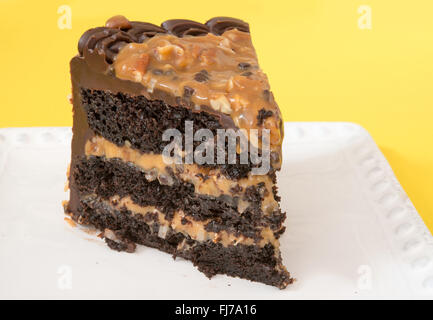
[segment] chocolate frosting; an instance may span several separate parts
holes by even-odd
[[[162,27],[169,33],[181,37],[189,35],[192,36],[196,36],[205,35],[210,32],[209,28],[205,25],[194,21],[181,19],[174,19],[172,20],[168,20],[162,23]]]
[[[147,39],[152,37],[159,33],[166,33],[166,30],[158,26],[154,25],[150,23],[134,21],[130,23],[132,27],[126,32],[131,35],[135,41],[136,42],[142,43],[143,42]]]
[[[209,20],[204,24],[195,21],[182,19],[174,19],[165,21],[159,26],[147,22],[131,21],[122,16],[115,16],[108,20],[105,27],[98,27],[87,30],[81,37],[78,44],[78,49],[80,56],[84,57],[89,66],[96,71],[104,73],[113,62],[120,49],[130,42],[141,43],[158,34],[171,34],[178,37],[191,36],[202,36],[211,33],[216,35],[220,35],[229,30],[236,29],[240,31],[249,33],[249,25],[245,22],[238,19],[226,17],[216,17]]]
[[[221,35],[226,31],[233,29],[237,29],[240,31],[249,33],[250,32],[249,27],[249,25],[245,22],[241,20],[233,18],[227,17],[216,17],[207,21],[206,24],[210,31],[211,32],[217,35]]]

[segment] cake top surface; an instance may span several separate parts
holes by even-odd
[[[281,166],[281,147],[283,136],[281,114],[271,92],[267,78],[260,68],[254,48],[251,41],[248,24],[238,19],[223,17],[212,18],[204,24],[189,20],[167,20],[159,26],[144,22],[130,21],[122,16],[116,16],[109,19],[104,27],[93,28],[85,32],[79,40],[78,49],[80,55],[94,71],[111,74],[120,79],[142,84],[144,95],[151,95],[154,90],[163,91],[177,98],[180,104],[198,112],[209,107],[215,112],[227,115],[232,119],[235,126],[241,129],[269,129],[270,146],[274,167]]]

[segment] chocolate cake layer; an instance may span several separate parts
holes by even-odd
[[[217,137],[217,129],[223,129],[217,117],[205,112],[195,113],[181,105],[171,106],[160,100],[150,100],[143,96],[132,96],[121,93],[114,94],[109,91],[81,89],[81,103],[87,114],[88,126],[96,133],[119,146],[124,146],[126,141],[130,142],[131,147],[145,153],[162,153],[164,149],[170,142],[163,141],[162,137],[165,130],[170,129],[177,129],[182,135],[182,140],[185,141],[185,121],[192,121],[194,127],[193,134],[201,129],[209,129]],[[219,168],[221,172],[232,179],[245,178],[251,171],[253,165],[248,156],[249,164],[241,164],[239,156],[237,158],[237,164],[230,164],[226,161],[222,164],[216,164],[217,147],[215,143],[214,153],[215,157],[215,164],[205,164],[206,166]],[[193,151],[200,143],[195,140]],[[225,152],[227,159],[229,152]],[[185,146],[181,145],[183,151]]]
[[[246,192],[243,200],[248,201],[249,205],[242,213],[238,213],[239,198],[226,196],[216,197],[197,195],[192,184],[179,181],[174,175],[166,179],[171,179],[170,185],[161,184],[158,180],[148,181],[144,172],[132,165],[116,159],[106,160],[100,157],[83,157],[71,170],[75,187],[80,197],[95,194],[107,200],[114,196],[124,197],[129,196],[137,204],[141,206],[154,206],[164,213],[169,221],[176,210],[181,210],[187,215],[198,221],[211,220],[205,227],[206,231],[218,232],[223,230],[236,235],[241,235],[260,240],[260,233],[263,227],[270,227],[274,232],[276,239],[284,230],[282,224],[286,215],[278,209],[265,216],[260,207],[263,196],[260,190],[260,186],[251,186]]]
[[[112,249],[133,251],[134,247],[133,242],[158,249],[166,252],[192,261],[195,266],[209,278],[217,274],[225,274],[284,288],[293,281],[281,262],[281,257],[276,248],[269,244],[262,247],[241,244],[226,247],[208,240],[203,242],[196,241],[185,235],[168,228],[162,234],[159,230],[160,226],[156,223],[149,225],[144,216],[137,215],[125,209],[119,210],[112,209],[97,199],[82,199],[77,212],[72,214],[72,218],[83,224],[91,225],[103,231],[107,243]]]

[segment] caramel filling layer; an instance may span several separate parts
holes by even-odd
[[[270,243],[278,249],[279,244],[272,231],[269,227],[263,228],[260,234],[262,238],[257,244],[254,239],[242,236],[236,236],[225,231],[221,231],[217,233],[213,232],[209,232],[205,230],[205,225],[211,220],[201,221],[197,221],[190,219],[184,215],[183,211],[176,211],[171,221],[165,219],[164,214],[152,206],[140,206],[136,204],[128,197],[120,198],[117,196],[110,198],[109,205],[118,210],[125,208],[135,214],[139,214],[144,216],[153,214],[157,216],[157,221],[161,226],[158,234],[161,238],[165,238],[165,235],[169,227],[176,231],[189,236],[196,241],[204,241],[211,240],[216,243],[220,243],[225,246],[241,244],[250,245],[256,244],[262,247],[268,243]],[[154,220],[148,219],[149,220],[148,224],[152,224]]]
[[[150,93],[157,89],[167,92],[174,96],[182,98],[197,110],[201,110],[203,105],[209,106],[216,111],[229,115],[237,127],[245,130],[265,128],[270,130],[270,138],[271,150],[277,152],[281,156],[281,147],[283,135],[281,124],[281,115],[278,107],[271,94],[267,77],[259,67],[256,54],[249,33],[242,32],[236,29],[232,29],[219,36],[212,34],[194,37],[186,36],[181,38],[168,34],[158,34],[142,43],[131,43],[124,46],[116,57],[114,63],[115,76],[122,79],[141,83]],[[267,115],[263,120],[259,120],[260,111]]]
[[[182,180],[193,184],[195,188],[195,193],[205,195],[217,197],[223,195],[238,196],[242,199],[242,195],[248,187],[264,183],[264,188],[262,206],[262,210],[265,215],[269,214],[278,209],[278,204],[273,197],[272,188],[273,184],[270,176],[250,175],[246,178],[235,181],[229,179],[220,173],[218,169],[212,169],[200,167],[195,164],[184,164],[180,165],[172,164],[165,164],[162,154],[144,154],[128,146],[128,143],[121,147],[99,136],[94,136],[85,144],[85,152],[86,156],[97,156],[104,157],[108,159],[119,159],[133,164],[146,172],[146,178],[149,180],[159,179],[160,183],[169,185],[173,183],[171,176],[166,168],[170,168],[173,173]],[[242,213],[248,207],[249,201],[239,200],[238,212]]]

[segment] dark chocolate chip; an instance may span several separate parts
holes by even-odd
[[[195,90],[193,88],[186,86],[184,86],[184,95],[183,93],[184,98],[189,98],[194,94]]]
[[[209,73],[205,70],[201,70],[201,71],[195,74],[193,79],[199,82],[205,82],[209,80]]]
[[[196,177],[198,177],[202,179],[203,181],[203,182],[209,179],[209,176],[205,175],[201,174],[203,173],[200,173],[196,174]]]
[[[264,120],[272,116],[273,115],[273,111],[269,110],[265,110],[263,107],[262,109],[260,109],[258,114],[257,117],[258,122],[257,123],[259,126],[263,124]]]
[[[238,68],[241,70],[246,70],[250,68],[251,66],[251,64],[244,62],[242,62],[238,64]]]
[[[187,224],[191,224],[191,222],[187,219],[184,217],[181,219],[181,224],[183,225]]]
[[[265,89],[264,91],[263,89],[263,97],[265,101],[269,102],[271,97],[271,92],[269,90]]]
[[[230,188],[230,192],[234,194],[238,194],[238,193],[242,192],[243,188],[238,184],[234,187]]]
[[[154,75],[160,75],[164,74],[164,71],[160,69],[153,69],[152,72]]]
[[[240,75],[243,76],[248,77],[252,75],[253,73],[249,71],[245,72]]]

